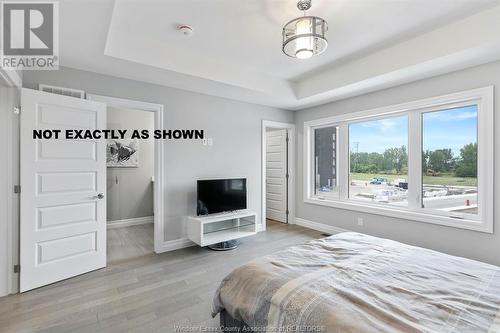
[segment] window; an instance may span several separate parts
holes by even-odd
[[[422,182],[422,208],[433,209],[445,212],[452,212],[477,215],[478,211],[477,159],[477,105],[472,105],[440,111],[422,113],[423,121]]]
[[[493,86],[383,108],[304,122],[305,157],[304,174],[304,202],[377,214],[492,233],[493,215]]]
[[[408,155],[407,151],[408,143],[408,116],[402,116],[359,122],[349,123],[349,132],[350,169],[349,198],[366,202],[403,206],[407,206],[408,176]]]
[[[314,194],[319,197],[330,198],[338,198],[337,169],[337,127],[332,126],[331,126],[314,129]]]

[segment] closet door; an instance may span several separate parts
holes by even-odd
[[[267,132],[266,147],[266,218],[272,219],[280,222],[287,223],[287,129]]]

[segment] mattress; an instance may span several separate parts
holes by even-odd
[[[401,243],[357,233],[347,232],[312,241],[260,258],[234,270],[221,283],[214,297],[212,312],[213,317],[223,311],[233,319],[243,323],[258,332],[436,332],[500,332],[500,268],[495,266]]]

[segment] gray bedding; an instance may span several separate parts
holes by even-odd
[[[213,316],[224,310],[233,318],[246,324],[260,332],[279,332],[285,329],[307,332],[500,332],[500,267],[437,252],[367,235],[348,232],[309,242],[253,261],[235,270],[223,280],[215,295],[212,312]]]

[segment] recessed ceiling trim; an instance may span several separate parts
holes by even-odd
[[[435,27],[435,20],[440,17],[440,28],[411,39],[403,39],[409,26],[401,22],[396,25],[391,21],[391,31],[398,28],[398,40],[405,40],[371,53],[358,53],[358,57],[338,63],[338,55],[330,54],[332,50],[336,52],[351,52],[360,45],[346,45],[351,41],[362,40],[384,46],[384,40],[362,31],[355,34],[356,38],[338,40],[340,35],[359,25],[346,19],[371,20],[374,15],[364,16],[359,10],[373,9],[370,4],[357,5],[349,0],[339,0],[334,3],[326,0],[316,0],[310,14],[324,16],[330,23],[329,41],[336,47],[306,62],[284,57],[279,46],[281,25],[296,15],[296,9],[282,10],[287,6],[281,2],[262,0],[235,4],[234,0],[222,0],[208,6],[222,16],[230,7],[233,11],[226,21],[218,21],[230,26],[236,25],[249,28],[237,31],[237,39],[225,34],[227,30],[213,24],[213,17],[205,10],[193,12],[185,1],[173,0],[167,4],[153,0],[135,1],[104,0],[92,2],[61,2],[61,12],[66,13],[61,18],[61,65],[104,74],[248,102],[289,109],[298,109],[387,87],[499,59],[497,31],[500,31],[500,6],[491,7],[495,0],[478,0],[473,3],[465,0],[453,1],[453,14],[450,14],[449,2],[434,3],[433,13],[442,13],[435,17],[430,27]],[[421,11],[428,0],[416,2],[386,2],[396,10],[415,8],[419,14],[411,17],[425,17],[429,11]],[[179,22],[188,22],[196,26],[197,33],[187,39],[175,29]],[[158,33],[146,43],[142,40],[149,32]],[[241,53],[217,53],[217,49],[224,51],[236,49]],[[457,22],[457,17],[464,17],[469,13],[476,13]],[[425,31],[426,21],[422,21],[421,31]],[[224,45],[213,50],[211,45]],[[277,30],[279,34],[273,35],[268,32]],[[101,33],[109,28],[108,35]],[[254,44],[245,41],[256,39]],[[330,22],[329,17],[339,18]],[[302,63],[300,70],[295,66]]]

